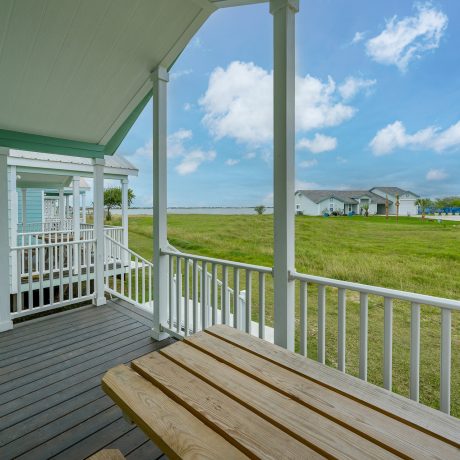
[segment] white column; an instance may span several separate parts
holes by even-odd
[[[64,192],[63,188],[60,188],[59,191],[59,224],[58,229],[63,230],[65,230],[65,223],[64,225],[65,217],[65,210],[64,205],[65,207],[64,196]]]
[[[8,208],[8,167],[7,163],[8,155],[8,149],[0,147],[0,214],[3,218],[0,221],[0,260],[5,261],[9,260],[10,254],[10,250]],[[6,272],[0,278],[0,332],[7,330],[12,329],[13,325],[10,314],[10,264],[7,265]]]
[[[167,70],[160,66],[152,73],[153,91],[153,202],[154,218],[153,247],[154,259],[154,308],[152,337],[157,340],[161,340],[167,337],[167,334],[161,331],[161,324],[166,322],[168,316],[169,300],[168,275],[169,269],[168,257],[161,255],[162,248],[166,248],[168,243],[167,238],[167,83],[169,79]]]
[[[82,194],[81,198],[82,202],[82,223],[85,223],[86,225],[86,192],[85,190]]]
[[[122,244],[126,247],[128,247],[128,209],[129,205],[128,200],[128,180],[129,179],[125,178],[121,180],[122,194],[122,206],[121,204],[122,212],[122,217],[123,239]]]
[[[21,218],[22,222],[22,232],[26,232],[27,231],[26,227],[27,223],[27,189],[22,188],[22,214]]]
[[[16,166],[9,166],[9,189],[10,211],[9,221],[10,235],[10,246],[13,247],[18,245],[18,240],[17,236],[18,230],[18,204],[17,181],[17,171]],[[15,275],[17,272],[17,258],[12,252],[10,255],[10,265],[11,269],[10,276],[12,280],[12,292],[16,294],[18,286],[17,279]]]
[[[65,195],[65,219],[69,219],[70,213],[70,195]]]
[[[94,304],[98,306],[106,304],[104,280],[105,263],[104,256],[104,245],[105,247],[104,231],[104,159],[94,159],[94,213],[94,236],[96,240],[95,269],[95,276],[94,280],[95,284],[95,293]]]
[[[80,176],[74,176],[72,181],[73,195],[73,237],[74,241],[80,241]],[[78,245],[74,245],[73,252],[73,263],[74,271],[75,273],[78,266],[78,261],[79,249]]]
[[[270,0],[270,11],[274,18],[274,300],[274,339],[275,343],[290,350],[294,350],[295,310],[295,290],[294,282],[290,280],[290,273],[295,270],[295,120],[295,14],[298,10],[299,4],[298,0]]]

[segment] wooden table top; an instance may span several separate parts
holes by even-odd
[[[338,458],[360,459],[379,458],[415,458],[460,459],[460,421],[456,419],[348,375],[226,326],[218,325],[134,361],[130,367],[121,365],[107,371],[102,382],[103,388],[130,418],[171,458],[207,458],[212,459],[255,458],[267,459]]]

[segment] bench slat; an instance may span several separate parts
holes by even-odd
[[[186,343],[191,345],[208,355],[282,394],[315,411],[339,425],[398,455],[414,458],[440,455],[444,458],[454,457],[459,453],[456,448],[446,443],[357,402],[270,362],[218,338],[203,332],[186,339]],[[169,354],[170,347],[166,347],[162,354]]]
[[[315,446],[335,457],[354,459],[385,458],[397,458],[386,450],[312,410],[256,380],[225,365],[199,350],[184,343],[177,343],[166,348],[161,354],[216,388],[279,428],[307,445]]]
[[[282,348],[224,325],[216,325],[205,332],[209,334],[224,340],[287,369],[350,397],[395,419],[415,427],[449,443],[457,448],[460,448],[460,420],[448,415],[427,407],[349,375],[337,371],[314,361],[288,351]]]
[[[125,365],[120,365],[109,370],[102,379],[102,388],[116,403],[169,457],[189,459],[196,458],[221,459],[243,459],[247,457],[232,445],[204,424],[195,418],[192,414],[172,400],[159,389]]]
[[[153,353],[133,361],[132,366],[141,375],[155,384],[171,398],[191,412],[196,417],[252,458],[285,459],[322,458],[321,455],[277,428],[265,420],[174,363],[158,353]]]

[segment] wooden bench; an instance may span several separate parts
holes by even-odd
[[[103,388],[130,418],[171,458],[296,458],[423,458],[460,459],[460,424],[459,420],[307,359],[227,326],[214,326],[184,340],[133,361],[130,367],[122,365],[109,370],[102,380]]]

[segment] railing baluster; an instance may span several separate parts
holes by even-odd
[[[28,249],[28,306],[29,310],[32,310],[33,306],[33,284],[32,263],[32,253],[31,249]]]
[[[193,259],[192,272],[192,284],[193,284],[192,288],[193,292],[193,333],[196,333],[198,329],[198,268],[197,261]]]
[[[59,302],[62,303],[64,298],[63,286],[63,282],[64,260],[64,245],[61,243],[59,246],[59,266],[58,264],[59,270]]]
[[[18,249],[16,254],[17,260],[17,312],[21,312],[23,308],[22,295],[22,266],[23,254],[24,250],[22,249]]]
[[[73,248],[73,244],[71,248],[69,246],[68,257],[69,257],[68,262],[68,300],[72,300],[73,298],[73,267],[74,269],[73,260],[73,253],[74,255]]]
[[[338,369],[343,372],[345,372],[346,366],[346,352],[345,354],[346,346],[346,290],[340,287],[338,290]]]
[[[359,360],[359,378],[367,382],[367,341],[368,321],[368,317],[369,299],[368,295],[364,292],[360,292],[359,295]]]
[[[181,312],[182,306],[182,283],[181,262],[181,258],[178,256],[176,259],[176,329],[177,333],[181,333],[181,328],[182,316]]]
[[[201,328],[205,330],[208,326],[208,301],[207,297],[208,291],[208,267],[206,262],[203,262],[201,266]]]
[[[441,370],[440,393],[440,410],[450,415],[450,404],[451,382],[451,326],[452,328],[451,310],[444,308],[441,311]]]
[[[212,265],[212,295],[211,293],[212,299],[212,325],[215,325],[217,322],[217,317],[218,295],[217,274],[217,266],[214,262]]]
[[[307,333],[308,329],[307,324],[307,304],[308,300],[307,293],[307,284],[305,281],[301,281],[300,284],[300,345],[300,352],[303,356],[307,356]]]
[[[384,388],[391,391],[392,389],[392,327],[393,305],[393,299],[386,297],[384,299]]]
[[[135,300],[137,304],[139,301],[139,278],[138,274],[139,270],[139,261],[138,257],[135,257]],[[172,286],[172,264],[170,260],[170,271],[169,269],[170,275],[170,286]],[[172,320],[172,315],[170,311],[170,320]],[[170,327],[172,327],[172,323],[170,323]],[[172,296],[170,293],[170,298],[172,298]],[[172,289],[172,287],[169,288]]]
[[[146,301],[146,291],[145,274],[145,263],[143,259],[142,261],[142,304],[145,305]]]
[[[77,262],[78,278],[78,288],[77,286],[78,293],[78,297],[82,297],[82,272],[81,274],[82,268],[81,258],[82,256],[82,249],[84,245],[80,242],[79,244],[78,242],[78,258]]]
[[[251,334],[252,322],[252,270],[246,270],[246,284],[245,313],[245,329],[247,333]]]
[[[87,261],[86,268],[86,294],[89,295],[91,290],[90,287],[91,282],[90,277],[90,271],[91,259],[92,255],[91,252],[94,244],[92,243],[87,243],[85,244],[86,248],[86,257]],[[94,243],[97,244],[99,243]]]
[[[184,335],[188,337],[190,328],[189,319],[189,263],[190,263],[189,259],[185,258],[184,261]]]
[[[128,261],[128,296],[131,300],[132,298],[132,256],[133,255],[129,254]]]
[[[410,357],[410,398],[415,401],[419,402],[419,375],[420,353],[420,304],[412,303],[411,306],[411,328],[410,336],[411,334]]]
[[[325,345],[326,323],[326,290],[324,285],[318,285],[318,334],[317,359],[320,363],[325,364]]]
[[[233,327],[238,329],[241,328],[241,323],[239,307],[240,305],[240,300],[239,277],[239,269],[234,267],[234,277],[233,300],[234,298],[233,307]]]
[[[263,339],[265,338],[265,273],[259,273],[259,337]]]
[[[229,312],[230,308],[228,296],[228,273],[227,266],[223,264],[222,269],[222,324],[229,325]]]

